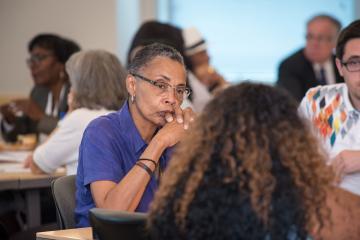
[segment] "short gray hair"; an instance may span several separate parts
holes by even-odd
[[[341,22],[334,17],[330,15],[324,14],[319,14],[314,16],[308,20],[306,26],[307,26],[314,21],[322,19],[322,20],[326,20],[330,21],[336,28],[338,33],[340,31],[342,27]]]
[[[134,57],[128,66],[128,71],[130,74],[133,73],[137,73],[140,69],[144,67],[155,58],[158,57],[165,57],[175,61],[179,63],[185,68],[184,60],[180,53],[174,48],[170,46],[164,44],[158,43],[154,43],[143,47],[143,48],[136,52],[136,53]]]
[[[99,109],[103,108],[111,110],[117,110],[125,100],[127,96],[125,85],[126,71],[117,57],[113,54],[103,50],[88,50],[75,53],[66,63],[66,70],[69,76],[72,89],[74,92],[74,108],[78,108]]]

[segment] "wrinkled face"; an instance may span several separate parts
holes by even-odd
[[[306,39],[305,54],[308,59],[312,62],[319,63],[323,63],[331,57],[333,49],[335,48],[337,35],[337,28],[332,22],[327,19],[316,19],[308,24],[307,29]]]
[[[52,51],[44,48],[38,47],[34,47],[30,53],[30,57],[28,60],[28,65],[30,69],[35,85],[40,85],[49,86],[59,81],[60,77],[60,72],[64,72],[64,64],[63,64],[57,60]]]
[[[360,110],[360,38],[356,38],[349,41],[345,45],[343,58],[340,60],[336,58],[336,64],[340,74],[343,77],[348,88],[349,94],[351,100],[354,105],[354,107]]]
[[[134,106],[136,116],[132,117],[139,117],[147,122],[157,126],[162,126],[166,123],[165,114],[174,112],[174,106],[179,107],[183,100],[179,93],[186,87],[186,73],[183,65],[175,61],[165,57],[156,57],[151,61],[138,72],[133,75],[128,74],[127,81],[127,88],[130,96],[135,96],[135,99],[133,103],[129,102]]]

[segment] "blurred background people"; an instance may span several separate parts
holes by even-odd
[[[259,84],[244,83],[226,89],[210,102],[192,126],[190,133],[180,145],[170,162],[151,207],[149,222],[150,230],[154,239],[307,239],[320,224],[326,222],[328,215],[328,208],[325,203],[328,189],[330,190],[333,177],[331,170],[324,163],[324,159],[318,148],[317,140],[306,125],[298,115],[297,104],[285,91]]]
[[[78,44],[73,41],[54,34],[39,34],[29,42],[28,49],[30,56],[27,62],[29,68],[34,82],[34,86],[28,99],[19,99],[0,106],[1,118],[1,132],[4,140],[13,142],[17,140],[18,134],[39,133],[48,134],[56,127],[58,120],[64,116],[68,109],[67,102],[67,95],[70,88],[70,84],[65,69],[65,63],[72,54],[80,50]]]
[[[71,89],[68,98],[69,112],[64,119],[59,122],[57,128],[43,144],[36,148],[33,155],[28,158],[26,165],[30,167],[32,172],[37,173],[51,173],[61,166],[66,166],[66,171],[67,175],[71,175],[76,174],[78,162],[78,152],[82,136],[85,129],[89,122],[98,117],[119,109],[127,97],[125,85],[126,71],[116,56],[108,52],[101,50],[89,50],[76,53],[66,62],[66,71],[69,77],[71,85]]]
[[[320,86],[309,90],[300,105],[299,111],[312,123],[314,131],[319,137],[328,154],[328,162],[333,166],[341,187],[360,196],[360,19],[352,23],[341,32],[339,36],[336,48],[336,64],[341,76],[345,78],[345,83],[328,86]]]
[[[183,100],[191,93],[186,84],[186,71],[182,56],[172,47],[158,43],[154,43],[141,48],[136,54],[128,66],[128,74],[126,78],[126,85],[129,98],[117,112],[98,118],[91,122],[84,133],[79,152],[79,162],[76,183],[76,205],[75,214],[77,227],[89,226],[89,210],[94,207],[126,211],[147,212],[150,203],[156,190],[163,171],[166,167],[172,153],[174,145],[183,139],[191,121],[194,117],[192,110],[188,108],[182,110],[180,106]]]
[[[189,70],[191,70],[200,82],[206,86],[210,92],[217,92],[222,89],[229,85],[229,83],[212,67],[210,63],[210,59],[209,55],[207,51],[207,45],[205,39],[201,35],[199,31],[194,27],[183,29],[183,35],[185,43],[185,54],[189,61]]]
[[[334,50],[338,34],[341,29],[341,23],[333,17],[328,15],[317,15],[309,20],[306,27],[306,43],[305,48],[299,50],[281,62],[278,71],[278,79],[276,84],[290,92],[293,97],[300,102],[309,88],[319,85],[333,84],[338,83],[343,81],[336,68]]]

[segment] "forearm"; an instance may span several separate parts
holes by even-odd
[[[33,174],[46,174],[46,172],[44,172],[33,160],[30,164],[30,169]]]
[[[76,145],[76,142],[71,141],[67,135],[63,133],[63,129],[55,129],[41,145],[37,147],[33,153],[33,162],[37,167],[40,170],[44,173],[50,174],[56,171],[57,168],[63,166],[71,160],[76,159],[75,153],[78,156],[78,145]]]
[[[145,190],[147,185],[150,180],[150,177],[147,172],[135,165],[122,180],[118,184],[114,186],[114,188],[107,192],[103,201],[104,202],[96,202],[97,207],[111,209],[127,211],[134,211],[138,205],[141,198]]]
[[[349,159],[351,164],[350,165],[348,171],[351,173],[360,172],[360,150],[348,150],[343,157]]]
[[[92,184],[92,193],[94,197],[97,207],[104,208],[128,211],[134,211],[137,207],[140,201],[151,178],[147,171],[140,167],[135,164],[133,167],[118,184],[114,184],[111,189],[106,192],[106,188],[103,194],[99,193],[101,190],[101,186]],[[153,139],[140,157],[141,158],[146,158],[151,159],[157,162],[165,149],[161,143],[155,139]],[[142,161],[142,163],[146,165],[153,173],[155,170],[155,166],[152,162],[148,161]],[[102,197],[95,197],[98,196],[104,196]]]

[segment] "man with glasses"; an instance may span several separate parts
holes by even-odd
[[[320,85],[333,84],[343,82],[343,80],[336,69],[335,62],[335,57],[333,52],[336,42],[337,36],[341,28],[341,25],[339,21],[332,17],[327,15],[317,15],[309,20],[307,24],[306,40],[306,44],[305,48],[301,49],[289,57],[282,61],[279,67],[277,85],[287,90],[300,102],[308,89]]]
[[[340,75],[344,78],[345,82],[329,86],[319,86],[308,91],[302,101],[299,109],[300,113],[310,120],[317,135],[322,141],[330,159],[328,163],[332,165],[340,185],[340,187],[356,194],[360,196],[360,19],[352,23],[340,33],[336,48],[336,65]]]

